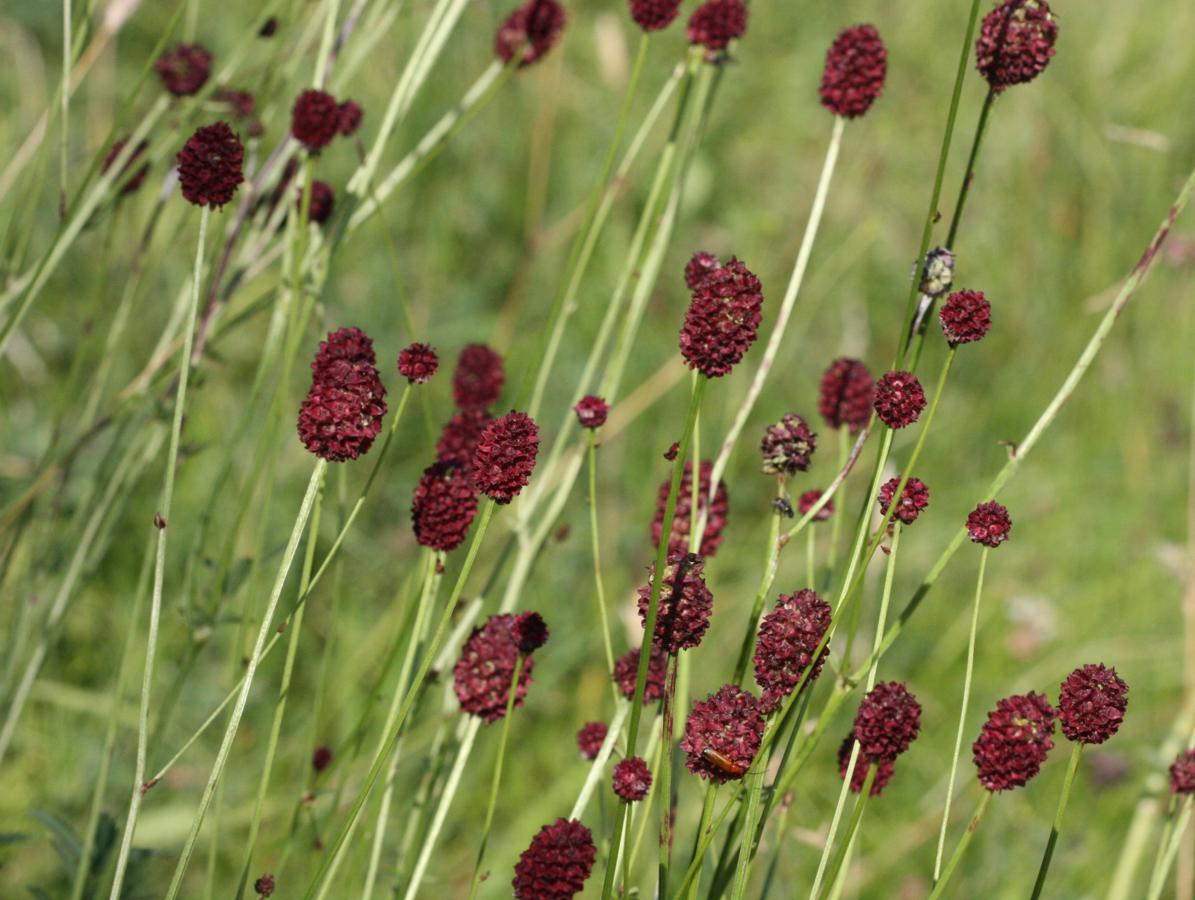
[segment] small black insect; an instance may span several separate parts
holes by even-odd
[[[795,513],[789,500],[783,497],[778,497],[773,501],[773,505],[776,510],[788,518],[794,518]]]

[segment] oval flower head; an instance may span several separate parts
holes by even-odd
[[[679,336],[679,347],[688,366],[711,378],[724,376],[733,369],[757,339],[764,297],[759,279],[737,258],[732,258],[729,262],[710,271],[694,290]]]

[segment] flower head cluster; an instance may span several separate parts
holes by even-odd
[[[746,30],[748,15],[748,9],[743,0],[706,0],[691,16],[687,29],[687,36],[691,44],[700,44],[706,47],[707,55],[715,56],[726,49],[731,40],[742,37]]]
[[[966,525],[971,541],[993,548],[1008,540],[1011,530],[1012,522],[1006,507],[994,501],[979,504],[968,516]]]
[[[453,374],[453,396],[457,407],[462,410],[484,409],[493,405],[499,397],[505,380],[502,357],[485,344],[469,344],[462,348],[458,357],[456,368]]]
[[[919,286],[920,293],[935,299],[946,293],[952,287],[955,269],[955,258],[953,252],[948,248],[939,246],[927,251],[924,268]]]
[[[412,384],[425,384],[434,376],[438,368],[438,357],[434,348],[428,344],[420,342],[416,342],[409,345],[400,351],[397,362],[397,367],[400,374]]]
[[[716,256],[705,251],[696,251],[685,266],[684,277],[686,284],[691,292],[699,289],[709,274],[721,267],[721,263]]]
[[[1025,785],[1039,770],[1053,744],[1052,738],[1056,713],[1044,696],[1031,692],[1026,695],[1015,695],[998,701],[996,708],[990,712],[978,738],[971,747],[980,783],[990,791],[1004,791]]]
[[[460,657],[454,667],[454,690],[464,712],[480,717],[487,724],[504,718],[512,680],[520,651],[512,632],[513,614],[492,615],[482,626],[474,628],[463,648]],[[521,707],[531,681],[535,657],[527,655],[520,671],[514,704],[516,708]]]
[[[591,721],[582,726],[577,733],[576,742],[582,758],[589,760],[596,758],[608,733],[608,727],[604,722],[596,721]]]
[[[668,661],[668,654],[653,643],[650,653],[643,702],[648,703],[660,700],[664,695]],[[613,670],[613,679],[622,695],[628,700],[632,700],[635,694],[641,648],[637,647],[620,656],[615,662]]]
[[[583,428],[596,429],[605,424],[609,411],[609,406],[603,398],[595,395],[586,395],[576,405],[574,409],[579,425]]]
[[[652,640],[654,645],[669,654],[697,647],[708,629],[713,599],[703,577],[703,559],[695,554],[686,554],[672,559],[665,568],[659,591],[657,614]],[[641,623],[646,626],[654,574],[651,580],[638,590],[638,607]]]
[[[939,314],[940,323],[947,340],[952,346],[981,340],[987,333],[991,325],[990,304],[981,291],[964,290],[952,293],[942,307]]]
[[[873,403],[877,416],[892,429],[900,429],[916,422],[926,405],[926,396],[918,379],[910,371],[891,371],[882,376],[876,384],[874,394]]]
[[[343,328],[330,334],[321,345],[312,364],[313,378],[311,387],[300,411],[298,426],[299,435],[307,449],[324,459],[333,462],[355,459],[368,451],[381,429],[381,421],[387,409],[385,399],[386,390],[380,379],[371,340],[357,328]]]
[[[856,359],[844,357],[834,361],[823,375],[820,383],[819,412],[829,428],[836,429],[846,425],[853,434],[865,427],[870,418],[874,385],[872,377],[865,364]]]
[[[645,31],[655,31],[660,30],[668,26],[676,16],[679,10],[681,0],[629,0],[630,13],[633,20]]]
[[[709,271],[704,279],[694,290],[679,336],[679,348],[689,367],[708,377],[720,377],[728,374],[757,339],[762,315],[763,294],[759,279],[735,257],[727,263]]]
[[[244,179],[243,172],[244,148],[239,138],[225,122],[219,121],[211,125],[198,128],[186,142],[176,157],[180,186],[185,199],[196,206],[221,207],[231,200]]]
[[[536,834],[527,850],[523,851],[515,868],[515,876],[512,883],[516,900],[569,900],[582,891],[591,873],[597,853],[591,831],[579,821],[558,818],[555,823],[545,826]]]
[[[477,409],[457,413],[444,425],[436,445],[437,459],[442,462],[450,462],[471,469],[473,456],[482,433],[493,418],[486,411]]]
[[[802,417],[793,413],[786,413],[780,421],[766,428],[759,448],[763,461],[762,471],[766,474],[790,476],[800,471],[807,471],[811,463],[811,457],[816,447],[816,436]]]
[[[847,118],[856,118],[864,115],[882,92],[887,70],[887,51],[875,27],[868,23],[847,28],[839,34],[827,52],[820,90],[821,104],[835,114]]]
[[[828,654],[828,642],[814,658],[819,646],[825,636],[832,617],[832,608],[812,590],[804,589],[791,596],[780,595],[776,608],[762,619],[759,626],[754,660],[755,680],[761,691],[760,709],[766,714],[773,713],[805,677],[805,688],[818,678]]]
[[[994,92],[999,93],[1011,86],[1032,81],[1046,68],[1055,53],[1054,45],[1058,35],[1058,25],[1046,0],[1005,0],[984,17],[975,48],[977,69],[988,82]]]
[[[142,139],[128,156],[116,179],[116,183],[122,183],[119,192],[119,196],[126,196],[132,194],[140,188],[146,178],[149,168],[149,163],[145,162],[131,175],[129,174],[136,161],[145,151],[148,147],[148,142]],[[114,143],[106,155],[101,165],[101,173],[107,173],[129,141],[126,137]]]
[[[521,50],[519,69],[528,66],[538,61],[555,45],[566,24],[567,18],[564,8],[555,0],[527,0],[524,4],[514,9],[499,28],[495,36],[495,52],[504,64],[509,64]]]
[[[727,684],[704,700],[694,704],[687,721],[685,734],[679,746],[687,753],[686,766],[690,772],[704,779],[722,783],[742,777],[758,752],[764,729],[764,719],[754,696],[732,684]]]
[[[850,790],[856,794],[862,791],[870,767],[874,764],[879,766],[868,794],[872,797],[879,795],[890,781],[894,773],[894,761],[890,759],[881,759],[875,762],[864,758],[861,752],[851,775]],[[845,778],[849,767],[850,758],[855,740],[853,733],[846,736],[839,748],[837,756],[840,777]]]
[[[155,61],[154,67],[167,91],[176,96],[190,96],[198,93],[207,81],[210,73],[211,63],[211,53],[201,46],[182,43],[166,52]]]
[[[534,469],[539,447],[538,427],[532,419],[523,412],[512,411],[486,425],[479,438],[473,454],[471,476],[478,490],[500,504],[508,504],[526,486]]]
[[[881,682],[868,692],[861,703],[855,719],[853,737],[860,742],[860,753],[863,758],[871,760],[893,760],[906,750],[919,733],[921,708],[914,696],[900,682]]]
[[[511,634],[519,651],[524,654],[529,654],[539,649],[547,642],[549,635],[549,630],[542,616],[536,612],[526,612],[515,615],[511,625]]]
[[[910,477],[907,481],[892,517],[906,525],[912,524],[929,503],[929,491],[924,482],[917,478]],[[882,485],[876,498],[882,515],[886,516],[893,500],[893,496],[900,482],[900,478],[893,478]]]
[[[823,495],[823,491],[819,489],[811,489],[801,494],[798,499],[798,511],[802,516],[806,514],[816,505]],[[831,517],[834,511],[834,505],[833,500],[828,500],[814,517],[813,521],[826,521]]]
[[[1177,795],[1190,794],[1195,793],[1195,749],[1188,749],[1179,754],[1169,769],[1171,792]]]
[[[620,761],[613,769],[612,778],[614,792],[625,802],[636,802],[644,799],[647,795],[652,782],[652,775],[645,761],[640,757],[629,757]]]
[[[411,519],[416,540],[420,545],[444,552],[452,551],[463,543],[478,506],[476,491],[469,477],[467,467],[449,462],[438,461],[425,469],[415,489],[411,510]]]
[[[1062,732],[1070,741],[1088,744],[1101,744],[1114,735],[1121,726],[1127,706],[1128,687],[1113,669],[1100,664],[1089,664],[1073,670],[1061,685],[1058,714]]]
[[[698,513],[706,515],[706,523],[698,550],[703,557],[713,557],[722,543],[729,507],[728,493],[724,481],[719,481],[712,503],[708,501],[713,467],[711,461],[703,460],[699,466],[698,491]],[[668,546],[668,555],[684,553],[689,549],[692,524],[692,461],[686,461],[678,491]],[[670,479],[662,482],[657,495],[657,504],[651,531],[653,543],[658,545],[662,532],[663,522],[671,483]]]

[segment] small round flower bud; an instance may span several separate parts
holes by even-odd
[[[515,668],[520,652],[511,631],[514,616],[510,614],[493,615],[481,626],[474,628],[454,668],[454,690],[464,712],[480,717],[487,725],[504,718]],[[515,708],[521,707],[532,679],[534,656],[527,656],[524,661],[519,677],[514,704]]]
[[[1182,795],[1195,793],[1195,749],[1188,749],[1179,754],[1169,769],[1171,793],[1178,795]]]
[[[487,424],[479,438],[472,461],[472,478],[479,491],[500,504],[508,504],[526,486],[534,469],[539,447],[538,427],[532,419],[524,413],[513,411]]]
[[[993,92],[999,93],[1011,86],[1032,81],[1046,68],[1055,53],[1054,45],[1058,35],[1058,25],[1046,0],[1005,0],[984,17],[975,47],[977,69],[988,82]]]
[[[989,791],[1004,791],[1025,785],[1039,770],[1053,744],[1052,737],[1056,712],[1044,696],[1031,692],[1026,695],[1016,695],[1000,700],[995,710],[990,712],[978,738],[972,748],[979,781]]]
[[[668,654],[653,643],[650,655],[643,702],[648,703],[660,700],[664,696],[668,659]],[[641,648],[634,648],[621,656],[614,662],[613,679],[622,695],[629,700],[633,699],[637,684],[638,670]]]
[[[894,761],[887,759],[880,759],[877,764],[878,768],[869,793],[871,797],[878,796],[889,783],[894,773]],[[870,767],[873,763],[859,751],[851,778],[850,790],[855,793],[861,793]],[[853,745],[855,741],[853,733],[847,735],[839,748],[837,756],[840,777],[846,777]]]
[[[270,873],[266,873],[257,878],[254,883],[254,889],[258,896],[262,898],[267,898],[272,896],[276,888],[276,880],[274,875]]]
[[[312,768],[317,775],[325,771],[332,761],[333,755],[331,750],[327,746],[321,745],[314,750],[312,760]]]
[[[899,502],[897,503],[893,518],[906,525],[912,524],[929,503],[929,491],[924,482],[916,478],[909,478],[906,483]],[[882,515],[886,516],[894,494],[899,484],[900,478],[893,478],[882,485],[878,493],[877,499]]]
[[[953,283],[955,268],[955,257],[951,250],[945,247],[936,247],[927,252],[925,260],[925,266],[919,286],[919,293],[932,298],[937,298],[949,291]]]
[[[461,410],[483,409],[491,406],[498,400],[505,380],[502,356],[484,344],[468,344],[460,351],[453,377],[453,393],[456,404]]]
[[[743,0],[706,0],[693,14],[688,22],[687,35],[690,43],[704,45],[711,55],[726,49],[731,40],[742,37],[746,30],[748,15],[748,10]]]
[[[333,96],[324,91],[311,89],[303,92],[297,97],[292,109],[291,134],[310,152],[317,152],[330,144],[337,133],[339,125],[339,106]]]
[[[582,726],[577,733],[576,738],[578,749],[583,759],[592,760],[596,758],[608,733],[608,727],[604,722],[596,721],[591,721]]]
[[[529,654],[539,649],[547,642],[549,635],[549,630],[542,616],[536,612],[525,612],[515,615],[511,625],[511,634],[520,653]]]
[[[754,696],[732,684],[727,684],[704,700],[693,704],[680,747],[687,753],[686,766],[690,772],[704,779],[722,783],[742,777],[759,751],[765,724]]]
[[[919,381],[912,373],[904,371],[893,371],[885,374],[876,382],[873,404],[878,417],[890,428],[900,429],[916,422],[926,405],[926,396]]]
[[[398,372],[412,384],[424,384],[431,380],[438,368],[438,357],[434,349],[428,344],[416,341],[400,351],[397,362]]]
[[[578,821],[558,818],[555,823],[545,826],[536,834],[527,850],[523,851],[515,868],[515,876],[512,883],[516,900],[569,900],[582,891],[591,873],[596,855],[596,848],[590,830]]]
[[[698,492],[699,514],[709,506],[699,552],[705,558],[713,557],[722,543],[729,507],[728,493],[724,482],[720,480],[711,506],[708,501],[713,466],[710,461],[704,459],[699,466]],[[688,550],[692,525],[692,461],[686,461],[678,491],[669,543],[668,556],[682,554]],[[657,495],[657,506],[651,529],[652,543],[658,546],[661,536],[663,521],[671,480],[667,479],[660,485]]]
[[[816,447],[816,435],[801,416],[788,412],[782,419],[765,430],[759,449],[763,460],[762,470],[765,474],[790,476],[802,471],[807,471],[811,463],[811,457]]]
[[[834,361],[824,374],[820,383],[819,412],[829,428],[836,429],[846,425],[853,434],[859,432],[870,419],[874,384],[870,373],[865,365],[859,360],[844,357]]]
[[[994,548],[1008,540],[1011,530],[1012,522],[1006,507],[993,501],[979,504],[968,516],[966,525],[971,541]]]
[[[875,27],[868,23],[847,28],[839,34],[827,52],[820,90],[821,104],[839,117],[856,118],[864,115],[882,92],[887,70],[887,51]]]
[[[1127,706],[1128,687],[1115,671],[1100,664],[1089,664],[1074,670],[1061,685],[1058,714],[1062,732],[1070,741],[1087,744],[1102,744],[1120,729]]]
[[[579,424],[583,428],[596,429],[602,426],[607,420],[609,408],[606,402],[603,398],[593,395],[586,395],[573,407]]]
[[[764,297],[759,279],[736,258],[732,258],[727,264],[711,271],[701,285],[695,289],[680,332],[679,347],[689,367],[711,378],[724,376],[731,371],[757,339]],[[708,0],[716,4],[722,0]]]
[[[652,775],[645,761],[639,757],[629,757],[616,764],[613,770],[612,779],[614,792],[626,803],[642,801],[648,794],[652,781]]]
[[[699,645],[709,625],[713,599],[703,577],[703,559],[694,553],[672,558],[665,569],[659,593],[656,621],[653,636],[653,644],[668,654],[675,654],[682,650],[694,648]],[[652,588],[654,577],[638,590],[638,608],[641,623],[646,626]]]
[[[495,38],[495,52],[504,64],[509,64],[516,54],[522,50],[519,68],[523,68],[537,62],[555,45],[566,24],[567,17],[564,8],[555,0],[529,0],[513,11],[498,29]]]
[[[211,55],[203,46],[184,44],[178,45],[157,59],[154,67],[167,91],[176,96],[190,96],[198,93],[207,81],[210,73]]]
[[[244,149],[238,137],[225,122],[220,121],[208,126],[200,127],[187,141],[176,157],[180,187],[185,199],[194,205],[218,208],[230,202],[244,179],[243,168]]]
[[[942,329],[948,341],[952,346],[981,340],[987,333],[991,325],[990,305],[981,291],[960,291],[951,294],[940,310],[939,317]]]
[[[853,737],[860,742],[860,752],[865,758],[875,760],[893,760],[906,750],[919,733],[921,706],[903,684],[896,682],[880,682],[866,695],[861,703],[855,719]]]

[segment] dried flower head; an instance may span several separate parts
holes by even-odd
[[[411,510],[412,524],[416,540],[420,545],[444,552],[450,552],[461,545],[476,514],[478,503],[475,489],[464,466],[440,460],[425,469],[415,489]]]
[[[577,732],[576,741],[579,751],[583,759],[591,760],[596,758],[608,733],[608,727],[604,722],[596,721],[591,721],[582,726]]]
[[[516,54],[522,51],[518,67],[523,68],[537,62],[555,45],[566,24],[567,18],[564,8],[555,0],[528,0],[524,4],[513,10],[499,28],[495,36],[495,52],[504,64],[509,64]]]
[[[855,720],[853,735],[859,741],[862,755],[869,759],[882,759],[893,760],[906,750],[919,733],[921,706],[904,685],[898,682],[880,682],[861,701]]]
[[[687,29],[687,36],[691,44],[700,44],[706,47],[708,55],[714,55],[726,49],[731,40],[742,37],[746,30],[748,15],[748,9],[743,0],[706,0],[691,16]]]
[[[516,614],[511,624],[511,634],[519,651],[524,654],[529,654],[539,649],[547,642],[549,635],[549,630],[542,616],[536,612],[526,612]]]
[[[1117,733],[1122,723],[1127,704],[1128,687],[1113,669],[1100,664],[1089,664],[1074,670],[1061,685],[1058,714],[1062,732],[1070,741],[1087,744],[1101,744]]]
[[[313,180],[311,187],[308,210],[308,221],[317,224],[324,224],[331,216],[334,206],[335,197],[333,189],[328,183],[321,180]],[[296,200],[296,210],[301,213],[303,200],[301,189]]]
[[[801,494],[798,500],[798,511],[802,516],[808,513],[822,497],[823,491],[819,489],[812,489]],[[818,512],[814,517],[813,521],[826,521],[831,517],[834,511],[834,505],[833,500],[829,500]]]
[[[345,100],[338,105],[337,128],[338,133],[343,136],[351,136],[359,129],[363,118],[363,111],[361,106],[353,100]]]
[[[643,703],[659,701],[664,695],[669,655],[653,643],[650,653]],[[641,648],[638,647],[628,651],[616,660],[613,669],[613,679],[622,695],[629,700],[633,699],[637,684],[637,677]]]
[[[331,143],[339,129],[339,105],[332,95],[322,90],[310,89],[301,93],[296,99],[292,109],[291,134],[310,152],[317,152]]]
[[[976,44],[976,68],[988,82],[993,92],[999,93],[1011,86],[1031,81],[1044,71],[1055,52],[1054,45],[1058,35],[1058,25],[1047,2],[1043,0],[1005,0],[984,17]]]
[[[484,344],[468,344],[460,351],[453,377],[453,394],[456,405],[463,410],[490,408],[499,398],[505,380],[502,356]]]
[[[332,761],[333,755],[331,749],[324,745],[321,745],[314,750],[312,760],[312,768],[317,775],[325,771]]]
[[[536,835],[528,848],[520,856],[512,883],[516,900],[569,900],[582,891],[585,883],[591,873],[596,855],[596,849],[590,830],[579,821],[558,818],[555,823],[543,827]]]
[[[948,341],[952,346],[981,340],[987,333],[991,325],[990,305],[982,292],[965,290],[951,294],[940,310],[939,319],[944,333]]]
[[[827,52],[820,90],[821,104],[835,114],[847,118],[856,118],[864,115],[882,92],[887,70],[887,51],[875,27],[869,24],[861,24],[846,29],[839,34]]]
[[[759,625],[754,661],[755,679],[761,691],[760,710],[766,714],[774,712],[805,677],[804,689],[819,677],[828,653],[828,642],[818,653],[818,648],[826,634],[832,617],[832,608],[812,590],[804,589],[793,595],[780,595],[776,608],[762,619]]]
[[[457,413],[445,424],[436,445],[437,459],[443,462],[450,462],[470,469],[477,444],[486,426],[493,420],[485,410],[475,409]]]
[[[894,773],[894,761],[889,759],[880,759],[876,764],[878,768],[869,793],[871,797],[878,796],[889,783]],[[855,793],[861,792],[872,762],[860,752],[851,776],[850,790]],[[839,748],[837,756],[840,777],[845,778],[849,767],[850,758],[855,740],[853,733],[846,736]]]
[[[679,348],[689,367],[708,377],[720,377],[728,374],[757,339],[763,301],[762,289],[758,278],[733,256],[728,263],[710,271],[702,283],[694,290],[679,336]],[[708,5],[724,0],[709,0]]]
[[[652,775],[645,761],[639,757],[629,757],[616,764],[613,770],[612,779],[614,792],[625,802],[636,802],[644,799],[647,795],[652,782]]]
[[[243,168],[244,149],[239,138],[224,121],[219,121],[211,125],[198,128],[186,142],[176,157],[180,185],[184,198],[193,205],[220,208],[231,200],[244,179]]]
[[[630,13],[633,20],[645,31],[655,31],[660,30],[668,26],[676,16],[679,10],[681,0],[629,0]]]
[[[716,256],[704,251],[696,251],[685,266],[684,277],[686,284],[691,291],[697,291],[704,283],[709,274],[722,266]]]
[[[190,96],[198,93],[207,81],[210,73],[211,63],[211,53],[201,46],[182,43],[165,53],[155,61],[154,67],[167,91],[176,96]]]
[[[699,645],[709,625],[713,599],[703,577],[704,562],[701,557],[693,554],[675,557],[666,565],[660,588],[655,626],[653,634],[653,644],[669,654],[675,654],[681,650],[694,648]],[[646,627],[647,616],[654,576],[638,590],[638,608],[641,623]]]
[[[726,684],[716,692],[692,706],[680,746],[687,753],[686,766],[690,772],[704,779],[722,783],[742,777],[758,752],[764,729],[764,719],[755,696],[731,684]]]
[[[146,178],[149,168],[149,163],[145,162],[130,175],[130,171],[148,147],[148,142],[142,139],[131,152],[114,180],[114,184],[120,184],[118,196],[122,197],[132,194],[140,188]],[[127,137],[114,143],[106,155],[101,165],[101,173],[107,173],[129,141]]]
[[[949,291],[953,283],[955,268],[955,258],[953,252],[947,247],[935,247],[928,251],[926,255],[924,268],[919,286],[919,293],[932,298],[937,298]]]
[[[512,411],[486,425],[479,438],[472,461],[472,478],[479,491],[500,504],[508,504],[526,486],[534,469],[539,447],[538,427],[532,419],[523,412]]]
[[[579,424],[582,428],[595,429],[600,427],[606,422],[609,411],[609,406],[603,398],[595,395],[587,395],[577,403],[574,409]]]
[[[728,493],[724,481],[719,481],[712,504],[708,502],[713,463],[705,459],[699,466],[698,493],[698,513],[706,513],[706,524],[698,551],[705,558],[713,557],[722,543],[729,507]],[[685,552],[689,549],[692,522],[692,461],[686,461],[678,491],[669,542],[668,556]],[[671,484],[670,479],[664,481],[658,489],[656,510],[651,529],[652,543],[659,545],[668,495]]]
[[[763,461],[762,470],[765,474],[790,476],[802,471],[807,471],[811,463],[811,457],[816,447],[816,436],[802,417],[793,413],[786,413],[780,421],[766,428],[759,448]]]
[[[916,422],[926,405],[926,396],[918,379],[909,371],[890,371],[881,377],[875,387],[873,404],[878,417],[891,428],[900,429]]]
[[[868,423],[871,413],[874,383],[871,375],[865,364],[856,359],[843,357],[834,361],[825,372],[820,383],[819,412],[829,428],[836,429],[846,425],[852,433],[857,433]]]
[[[1170,779],[1170,788],[1172,793],[1179,795],[1195,793],[1195,749],[1189,749],[1180,753],[1169,769]]]
[[[1056,712],[1044,696],[1031,692],[1026,695],[1015,695],[998,701],[996,709],[990,712],[978,738],[971,747],[980,783],[990,791],[1004,791],[1025,785],[1039,770],[1053,744],[1052,737]]]
[[[412,384],[425,384],[434,376],[438,368],[438,357],[433,347],[426,343],[415,342],[400,351],[397,362],[398,372]]]
[[[1008,540],[1011,531],[1012,523],[1007,508],[998,502],[990,501],[978,505],[968,516],[966,525],[971,541],[993,548]]]
[[[260,898],[267,898],[272,896],[276,888],[276,880],[274,875],[270,873],[265,873],[256,879],[254,883],[254,890]]]
[[[509,691],[520,652],[511,631],[514,616],[510,614],[493,615],[481,626],[475,627],[462,649],[461,655],[454,667],[454,690],[464,712],[480,717],[487,725],[504,717],[509,696]],[[519,677],[514,704],[515,708],[521,707],[531,681],[535,658],[529,655],[524,661]]]
[[[910,477],[906,483],[892,518],[906,525],[912,524],[917,518],[921,511],[929,506],[929,489],[919,478]],[[895,492],[900,482],[900,478],[893,478],[882,485],[876,498],[882,514],[886,517]]]

